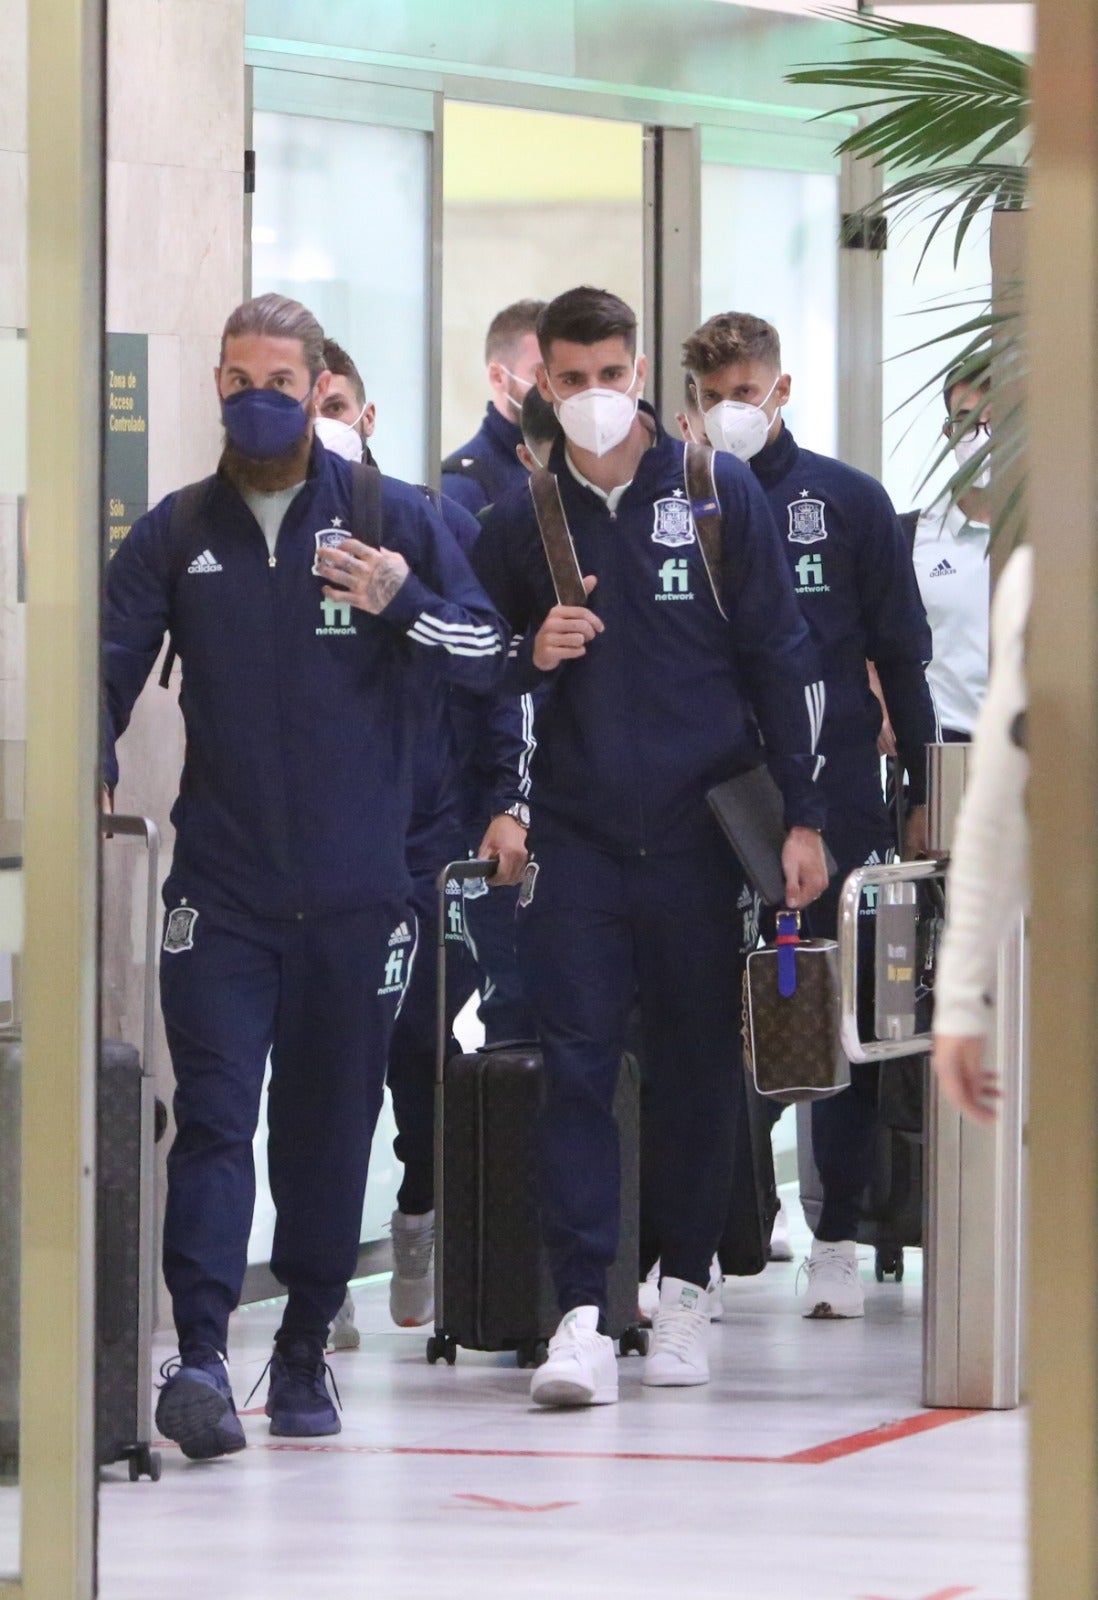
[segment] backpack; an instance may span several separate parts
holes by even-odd
[[[464,456],[458,451],[443,460],[441,467],[441,474],[450,474],[468,478],[475,482],[485,495],[489,503],[494,499],[493,489],[488,476],[488,470],[484,463],[474,457]]]
[[[178,581],[204,547],[209,534],[204,518],[207,501],[218,480],[215,475],[184,487],[176,493],[169,515],[168,532],[169,559],[168,600],[170,614]],[[381,475],[376,466],[351,462],[352,490],[349,536],[375,548],[381,545],[382,521],[380,486]],[[167,690],[177,655],[171,633],[158,685]]]

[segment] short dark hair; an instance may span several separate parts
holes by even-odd
[[[608,290],[580,286],[565,292],[547,304],[539,316],[536,331],[543,360],[548,362],[553,342],[558,339],[583,345],[592,345],[613,337],[619,337],[623,339],[631,355],[635,356],[637,343],[637,323],[635,315],[627,304]]]
[[[528,447],[532,444],[554,444],[562,431],[552,404],[544,399],[534,384],[527,392],[522,402],[520,424],[524,441]]]
[[[527,298],[513,303],[504,308],[494,316],[487,331],[485,346],[485,364],[503,358],[510,359],[521,340],[536,331],[539,316],[545,305],[544,300]]]
[[[319,321],[302,303],[275,293],[268,293],[249,300],[236,307],[225,323],[221,341],[219,364],[224,364],[226,343],[230,338],[250,335],[298,340],[301,344],[304,358],[311,380],[315,381],[325,366],[323,354],[324,333]]]
[[[360,405],[364,406],[366,402],[366,393],[363,380],[356,365],[351,357],[334,339],[325,338],[323,344],[324,365],[333,375],[346,378],[350,384]]]
[[[682,347],[682,364],[688,374],[708,376],[729,366],[747,362],[763,361],[781,366],[780,338],[774,326],[760,317],[745,313],[726,312],[713,316],[685,340]]]
[[[954,366],[947,375],[943,387],[943,396],[947,414],[952,415],[951,397],[954,390],[960,387],[976,388],[986,393],[990,386],[990,366],[986,357],[973,361],[963,361]]]

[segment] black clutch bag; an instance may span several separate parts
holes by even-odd
[[[706,800],[743,868],[749,885],[766,905],[783,905],[785,900],[785,881],[781,856],[787,833],[784,822],[784,804],[780,790],[765,765],[759,765],[716,786],[707,793]],[[836,863],[824,843],[824,852],[829,878],[836,872]]]

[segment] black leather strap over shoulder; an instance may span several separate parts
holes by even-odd
[[[555,475],[547,469],[537,468],[530,475],[530,488],[540,533],[558,605],[587,606],[587,595]]]
[[[208,535],[204,515],[207,501],[217,480],[214,475],[184,486],[175,493],[169,517],[168,531],[169,557],[168,588],[169,612],[173,603],[177,583],[192,561],[203,549]],[[161,688],[167,689],[177,656],[171,634],[158,681]]]
[[[717,494],[713,469],[714,452],[709,446],[690,440],[685,445],[684,472],[688,497],[701,551],[716,605],[722,616],[726,616],[723,601],[723,528],[720,504]]]
[[[351,530],[352,536],[361,542],[374,548],[381,548],[382,541],[381,474],[375,466],[353,461],[351,465],[352,485]]]

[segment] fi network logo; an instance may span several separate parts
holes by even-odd
[[[351,614],[352,609],[349,602],[343,602],[326,597],[320,602],[323,619],[323,625],[315,629],[317,637],[351,635],[355,634]]]
[[[823,559],[821,554],[805,554],[799,558],[795,564],[795,571],[798,579],[797,594],[824,594],[830,592],[830,586],[823,582]]]
[[[662,590],[654,596],[657,601],[689,601],[695,598],[689,586],[689,564],[687,558],[667,558],[658,570]]]

